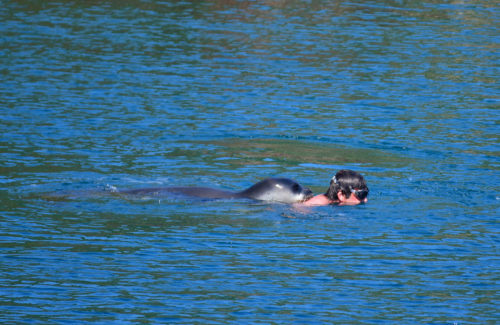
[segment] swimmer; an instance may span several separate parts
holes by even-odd
[[[330,185],[326,193],[317,195],[299,204],[301,205],[310,206],[320,206],[333,204],[342,205],[356,205],[361,203],[365,203],[369,200],[367,198],[369,191],[366,182],[362,175],[352,170],[339,170],[336,174],[330,181]]]
[[[318,206],[334,204],[343,205],[355,205],[367,202],[368,188],[362,175],[351,170],[341,170],[330,180],[330,186],[326,193],[314,196],[312,192],[307,188],[302,186],[293,180],[285,178],[267,178],[240,192],[234,192],[204,187],[164,187],[135,189],[122,191],[114,190],[116,194],[135,195],[146,197],[160,197],[168,193],[179,194],[206,199],[220,199],[243,198],[265,201],[270,201],[308,206]]]

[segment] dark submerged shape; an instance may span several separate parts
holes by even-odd
[[[313,196],[312,191],[307,188],[303,187],[298,183],[293,180],[285,178],[267,178],[240,192],[233,192],[205,187],[176,187],[148,188],[131,190],[120,192],[126,194],[144,196],[156,196],[170,193],[179,194],[202,198],[212,199],[247,198],[256,200],[282,202],[283,203],[293,203],[305,201]]]

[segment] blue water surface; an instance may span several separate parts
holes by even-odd
[[[218,1],[131,1],[120,2],[62,1],[2,2],[0,32],[0,322],[8,324],[88,324],[499,324],[499,301],[500,124],[499,105],[499,6],[493,1]],[[357,170],[365,176],[371,191],[367,205],[348,207],[331,206],[302,209],[283,204],[242,200],[205,200],[170,196],[150,198],[115,195],[114,190],[162,186],[208,186],[228,190],[240,190],[266,177],[290,177],[319,193],[325,191],[333,174],[342,167]]]

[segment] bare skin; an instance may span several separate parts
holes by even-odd
[[[321,206],[333,204],[335,203],[339,205],[356,205],[361,203],[365,203],[369,200],[366,198],[362,201],[357,198],[356,196],[351,194],[349,197],[344,196],[340,190],[337,194],[340,201],[334,201],[329,199],[326,195],[322,194],[317,195],[308,200],[301,203],[302,205],[309,206]]]

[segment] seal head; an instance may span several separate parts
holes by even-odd
[[[281,202],[282,203],[294,203],[306,201],[313,196],[313,192],[309,189],[301,186],[300,184],[293,180],[285,178],[267,178],[257,183],[245,190],[237,193],[237,197],[243,197],[257,200]]]

